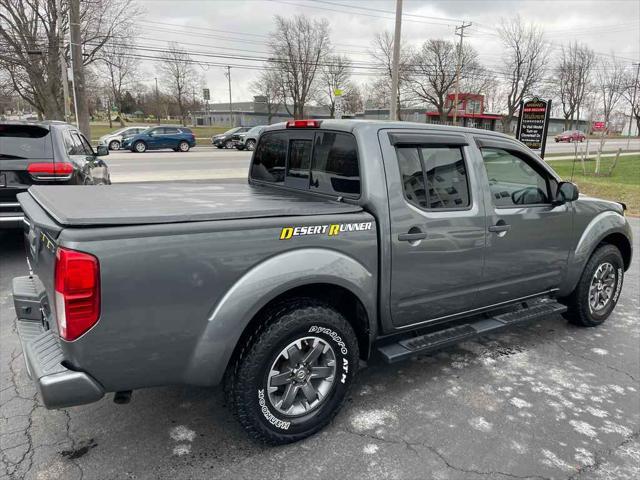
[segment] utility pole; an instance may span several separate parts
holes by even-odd
[[[392,83],[390,105],[390,111],[389,120],[398,120],[400,112],[398,107],[399,99],[399,68],[401,40],[402,3],[402,0],[396,0],[396,6],[395,27],[393,45],[392,72]]]
[[[160,108],[159,97],[158,82],[157,77],[154,77],[155,81],[155,86],[156,106],[156,115],[157,123],[160,124]]]
[[[230,115],[231,127],[234,127],[235,125],[233,113],[232,102],[231,78],[231,67],[227,65],[227,73],[224,75],[228,78],[229,100],[229,109]]]
[[[74,99],[76,105],[77,117],[77,125],[84,136],[90,139],[90,131],[88,101],[87,102],[81,39],[80,22],[80,0],[70,0],[69,19],[71,43],[71,56],[73,63],[73,77]]]
[[[631,133],[632,126],[632,122],[634,121],[635,108],[635,104],[638,84],[639,80],[640,70],[640,61],[639,63],[635,63],[636,67],[636,73],[634,86],[631,104],[631,113],[629,121],[628,136],[627,146],[627,150],[629,150]],[[640,132],[637,133],[640,135]]]
[[[455,35],[459,35],[460,39],[458,50],[458,56],[456,68],[455,91],[454,99],[454,103],[453,124],[456,125],[457,123],[458,99],[459,93],[459,80],[461,67],[462,57],[463,40],[464,36],[464,30],[472,25],[472,23],[465,24],[464,20],[462,25],[455,28]]]
[[[65,51],[64,33],[62,27],[62,0],[57,0],[58,24],[57,26],[59,42],[59,59],[61,70],[61,77],[63,90],[64,112],[64,118],[65,122],[69,122],[70,118],[69,84],[68,83],[66,58],[65,57]]]

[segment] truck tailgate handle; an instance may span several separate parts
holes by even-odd
[[[427,233],[423,232],[410,232],[412,233],[407,233],[399,234],[398,236],[398,240],[401,241],[415,242],[421,240],[426,239],[427,237]]]

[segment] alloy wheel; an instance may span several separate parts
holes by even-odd
[[[336,358],[335,353],[331,345],[321,338],[314,336],[309,336],[297,340],[286,346],[277,356],[268,374],[267,383],[268,397],[273,408],[283,415],[290,416],[297,416],[306,414],[318,408],[324,401],[334,386],[336,370]]]
[[[589,290],[589,307],[591,312],[599,312],[605,309],[611,301],[616,283],[615,269],[611,263],[606,262],[599,265],[592,278]]]

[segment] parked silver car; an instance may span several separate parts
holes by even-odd
[[[258,138],[266,126],[260,125],[252,128],[245,133],[239,134],[239,140],[236,144],[236,148],[239,150],[245,150],[253,151],[257,143]]]
[[[119,150],[123,142],[123,139],[126,137],[132,136],[142,132],[148,128],[148,126],[128,126],[130,127],[125,127],[100,137],[99,142],[100,145],[107,145],[110,150]]]

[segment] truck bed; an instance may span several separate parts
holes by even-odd
[[[263,186],[259,187],[252,186],[246,182],[209,184],[183,183],[125,184],[97,188],[93,186],[34,186],[29,189],[29,194],[57,223],[65,227],[75,227],[109,225],[135,225],[288,216],[324,215],[361,212],[361,206],[334,201],[306,194],[289,191],[284,192]]]

